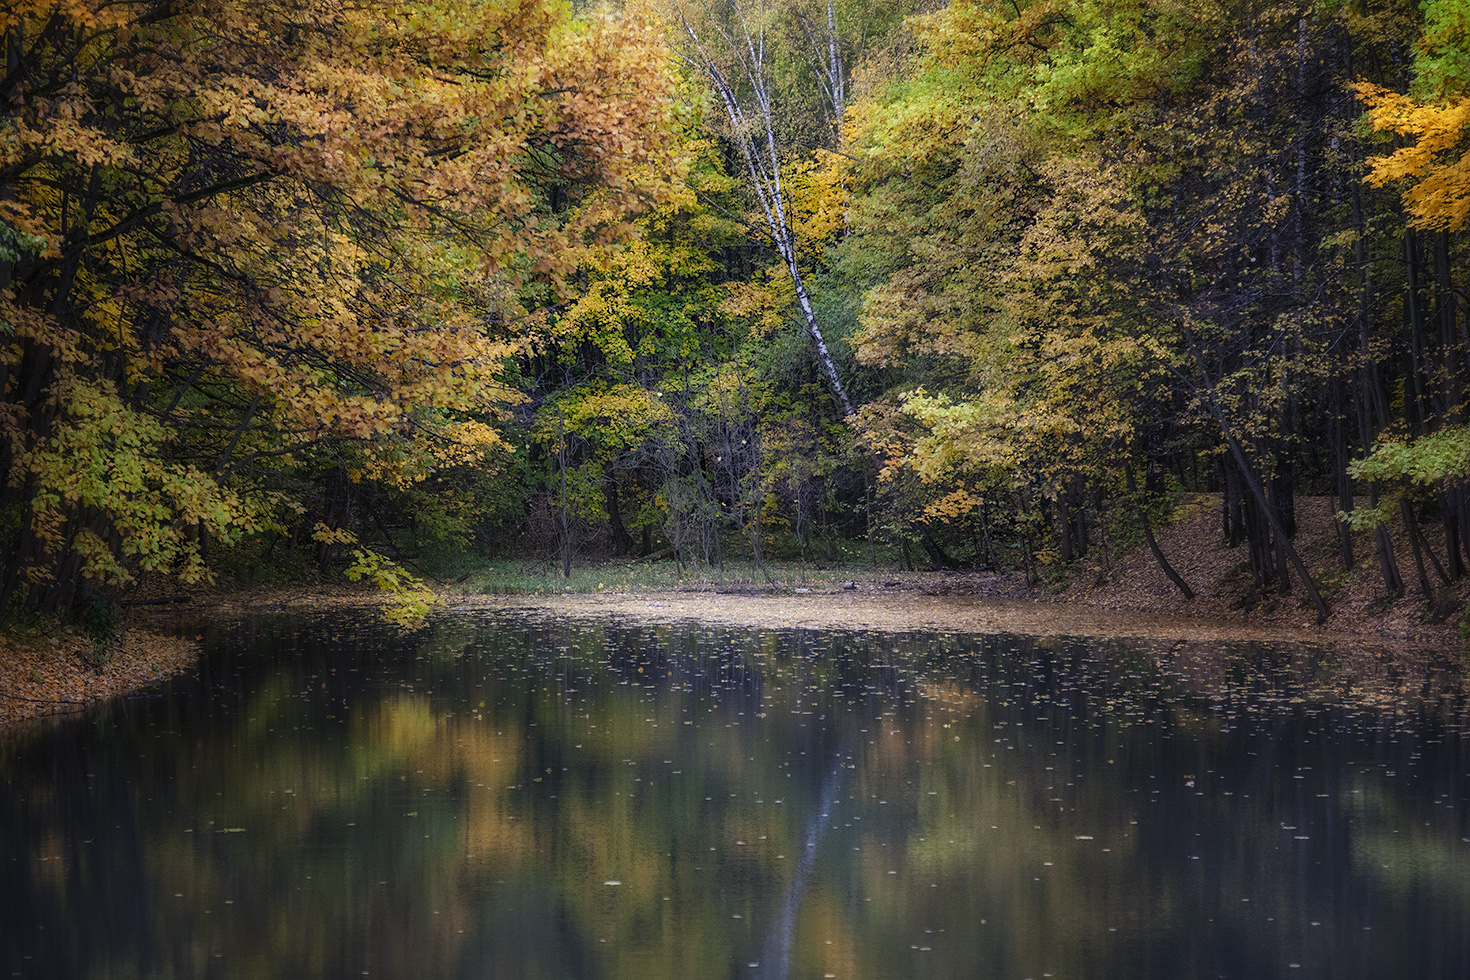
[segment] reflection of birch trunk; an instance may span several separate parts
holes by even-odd
[[[823,828],[837,799],[845,770],[842,753],[838,753],[832,770],[824,780],[818,805],[808,822],[802,850],[795,872],[785,891],[773,925],[762,951],[758,977],[785,980],[789,973],[789,961],[794,923],[800,909],[806,883],[814,868],[817,845]]]
[[[766,63],[764,27],[752,31],[739,8],[734,8],[744,38],[735,38],[717,25],[711,27],[728,53],[734,57],[752,103],[748,110],[736,88],[741,83],[728,75],[680,8],[678,13],[681,26],[692,44],[691,66],[707,78],[720,99],[743,159],[768,232],[793,282],[797,304],[816,351],[818,360],[845,417],[855,414],[822,333],[800,269],[798,250],[786,213]]]

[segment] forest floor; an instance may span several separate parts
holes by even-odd
[[[659,622],[694,620],[771,628],[928,629],[950,632],[1007,632],[1193,640],[1236,639],[1316,641],[1448,651],[1470,648],[1459,629],[1470,602],[1470,580],[1439,592],[1432,610],[1418,592],[1414,559],[1398,528],[1393,529],[1407,594],[1393,599],[1384,592],[1368,534],[1355,536],[1356,568],[1342,573],[1331,502],[1323,498],[1299,500],[1297,546],[1333,610],[1329,620],[1319,626],[1299,582],[1289,595],[1262,595],[1252,587],[1244,549],[1223,547],[1217,499],[1202,496],[1188,499],[1156,537],[1163,553],[1198,595],[1186,603],[1143,544],[1116,554],[1100,547],[1050,583],[1028,587],[1022,575],[946,571],[904,572],[853,566],[849,582],[813,575],[810,587],[732,580],[650,589],[615,586],[583,594],[490,595],[447,585],[439,594],[448,609],[513,609],[529,615],[609,616]],[[85,704],[144,688],[165,677],[191,669],[199,653],[193,639],[167,635],[146,613],[133,614],[103,667],[94,667],[91,639],[69,630],[0,636],[0,728],[27,717],[80,710]],[[343,584],[301,589],[198,593],[185,608],[186,615],[243,613],[263,607],[375,608],[380,598],[374,592]]]
[[[168,677],[193,669],[200,650],[196,640],[163,634],[144,625],[128,625],[120,633],[104,662],[98,667],[91,638],[74,629],[26,630],[0,636],[0,729],[27,718],[80,711],[90,703],[138,692]]]
[[[1470,615],[1470,578],[1441,589],[1431,565],[1428,573],[1434,597],[1432,604],[1421,593],[1414,558],[1400,523],[1389,525],[1405,590],[1397,598],[1385,590],[1369,532],[1353,534],[1354,569],[1344,571],[1338,538],[1335,501],[1330,498],[1297,498],[1295,544],[1331,611],[1328,620],[1319,626],[1302,582],[1293,575],[1291,593],[1264,595],[1253,587],[1245,546],[1225,547],[1218,496],[1200,494],[1186,499],[1156,536],[1161,552],[1197,594],[1188,603],[1165,575],[1146,546],[1138,545],[1120,555],[1092,554],[1065,587],[1044,598],[1056,602],[1105,608],[1170,612],[1203,622],[1217,621],[1270,629],[1301,628],[1325,637],[1375,638],[1454,650],[1464,642],[1460,624]],[[1443,558],[1443,536],[1431,544]]]

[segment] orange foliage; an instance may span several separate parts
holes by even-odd
[[[163,426],[121,426],[148,435],[127,452],[188,462],[170,473],[209,496],[246,466],[329,440],[358,440],[369,459],[394,435],[387,457],[463,462],[497,443],[494,429],[478,422],[519,397],[503,380],[504,365],[588,250],[627,232],[629,215],[669,197],[663,163],[676,150],[669,65],[656,27],[636,10],[574,19],[553,0],[371,2],[346,5],[330,0],[122,0],[21,0],[0,11],[0,36],[22,64],[0,83],[0,467],[12,489],[25,488],[47,528],[46,555],[7,559],[46,566],[75,545],[83,525],[107,537],[117,531],[115,500],[88,501],[85,516],[64,492],[35,494],[62,474],[45,462],[72,419],[76,377],[116,413],[154,418]],[[159,485],[142,488],[172,501],[155,519],[177,529],[187,507]]]
[[[1459,230],[1470,216],[1470,115],[1470,94],[1438,104],[1425,103],[1364,81],[1354,88],[1369,107],[1374,128],[1414,139],[1414,143],[1371,161],[1372,168],[1367,179],[1374,186],[1401,181],[1409,185],[1403,196],[1414,226],[1427,230]]]

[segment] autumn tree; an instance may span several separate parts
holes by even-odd
[[[533,0],[503,4],[378,3],[350,6],[304,0],[259,3],[60,0],[8,7],[0,16],[8,69],[0,86],[6,137],[0,148],[0,321],[8,338],[0,368],[0,465],[7,479],[1,547],[9,602],[64,611],[147,570],[200,578],[208,545],[295,523],[306,505],[290,476],[306,463],[340,475],[342,491],[311,519],[346,528],[356,481],[410,484],[445,466],[482,465],[503,445],[494,421],[518,396],[504,370],[585,250],[626,230],[627,215],[664,197],[666,160],[674,145],[669,75],[658,34],[634,11],[570,19],[562,7]]]
[[[792,293],[790,276],[769,266],[741,216],[746,199],[713,140],[695,124],[674,199],[637,219],[637,238],[603,250],[589,250],[578,295],[549,319],[526,369],[539,380],[529,392],[536,407],[533,441],[545,463],[542,498],[531,510],[553,516],[532,534],[545,550],[553,537],[574,541],[578,552],[616,556],[671,553],[679,563],[719,576],[729,544],[763,565],[768,534],[794,535],[801,547],[828,522],[824,478],[835,470],[845,432],[812,372],[808,346],[789,328]],[[840,223],[840,210],[832,208],[833,177],[823,165],[797,165],[787,173],[796,233],[808,261]],[[566,489],[566,526],[560,527],[563,484]]]
[[[716,98],[728,125],[726,133],[739,155],[764,228],[791,281],[797,310],[811,339],[818,363],[844,416],[852,415],[854,410],[819,323],[806,280],[782,178],[786,155],[777,140],[777,109],[771,79],[774,45],[767,46],[775,8],[761,4],[743,5],[732,0],[720,7],[676,5],[671,15],[685,43],[685,62],[704,78]],[[834,121],[840,117],[844,69],[835,20],[829,8],[828,25],[815,45],[832,59],[820,69]]]
[[[1167,478],[1222,492],[1222,529],[1228,543],[1245,545],[1255,586],[1265,594],[1301,587],[1321,617],[1328,607],[1294,542],[1296,493],[1332,490],[1345,514],[1353,510],[1352,456],[1388,426],[1393,385],[1402,383],[1411,426],[1451,410],[1461,352],[1453,254],[1439,241],[1397,237],[1388,196],[1359,194],[1358,106],[1346,89],[1358,65],[1391,82],[1394,52],[1419,28],[1413,5],[1237,4],[1052,0],[1008,6],[976,0],[911,20],[921,53],[912,71],[848,110],[847,124],[856,172],[851,224],[834,267],[864,299],[857,353],[888,380],[890,395],[868,408],[865,429],[890,460],[889,474],[918,479],[929,524],[952,535],[979,515],[1026,554],[1066,562],[1105,540],[1104,513],[1149,515]],[[1387,531],[1376,535],[1378,557],[1391,590],[1398,574]],[[1352,565],[1352,534],[1346,519],[1338,533],[1342,560]],[[1447,175],[1458,157],[1440,155]]]
[[[1141,158],[1132,135],[1151,120],[1152,102],[1188,85],[1211,36],[1183,30],[1194,18],[1168,5],[1029,4],[1016,8],[962,2],[912,22],[923,55],[915,72],[850,112],[851,152],[857,160],[852,225],[838,264],[865,296],[860,329],[854,338],[861,361],[887,372],[896,384],[890,401],[871,406],[864,427],[888,456],[890,478],[910,472],[931,489],[922,514],[929,529],[976,527],[975,550],[989,564],[999,552],[1068,563],[1088,553],[1101,499],[1122,499],[1129,469],[1145,474],[1165,442],[1155,419],[1173,410],[1166,379],[1171,325],[1152,315],[1148,230],[1134,176]]]
[[[1462,230],[1470,218],[1470,20],[1461,4],[1433,0],[1423,5],[1425,20],[1407,93],[1364,79],[1354,87],[1369,110],[1373,129],[1398,137],[1397,147],[1370,160],[1366,182],[1375,187],[1400,186],[1407,220],[1401,241],[1406,276],[1402,296],[1409,355],[1404,377],[1403,418],[1391,421],[1382,388],[1374,392],[1375,415],[1382,420],[1371,432],[1371,454],[1352,465],[1352,474],[1376,487],[1380,482],[1396,491],[1354,517],[1357,525],[1371,527],[1381,537],[1390,518],[1401,517],[1412,548],[1421,593],[1430,598],[1434,590],[1425,560],[1443,584],[1462,576],[1470,565],[1470,461],[1466,451],[1465,397],[1470,389],[1470,340],[1462,291],[1463,261],[1455,262],[1452,233]],[[1445,561],[1441,563],[1420,530],[1418,510],[1428,502],[1443,515]]]

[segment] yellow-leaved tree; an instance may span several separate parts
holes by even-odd
[[[1408,142],[1387,154],[1371,159],[1366,181],[1373,186],[1400,185],[1410,226],[1418,230],[1444,233],[1462,230],[1470,219],[1470,11],[1460,0],[1430,0],[1422,5],[1426,24],[1415,59],[1415,79],[1407,95],[1363,81],[1354,87],[1368,108],[1372,126]],[[1373,506],[1340,515],[1358,527],[1382,527],[1394,515],[1403,517],[1418,565],[1420,587],[1427,597],[1433,592],[1417,540],[1414,499],[1439,495],[1449,535],[1447,550],[1452,571],[1456,563],[1456,529],[1466,551],[1470,549],[1470,431],[1463,416],[1464,378],[1470,374],[1470,351],[1464,350],[1463,327],[1457,351],[1453,349],[1443,376],[1452,409],[1426,421],[1417,433],[1394,428],[1375,441],[1371,454],[1348,467],[1354,478],[1396,489]]]
[[[1365,81],[1354,87],[1368,107],[1373,128],[1413,141],[1371,161],[1368,182],[1374,186],[1403,183],[1405,205],[1415,226],[1429,231],[1462,229],[1470,215],[1470,10],[1458,0],[1430,0],[1423,5],[1426,21],[1415,62],[1415,84],[1407,95]]]
[[[658,33],[635,9],[575,16],[552,0],[370,2],[346,5],[324,0],[34,0],[0,10],[0,36],[11,68],[0,81],[0,468],[6,483],[0,526],[5,605],[68,610],[148,569],[194,578],[205,575],[208,544],[293,520],[306,508],[297,471],[337,467],[350,479],[412,480],[439,467],[478,461],[501,448],[495,419],[518,398],[504,368],[587,251],[627,232],[629,215],[668,197],[664,160],[677,149],[669,67]],[[334,528],[351,520],[346,505],[321,513]]]

